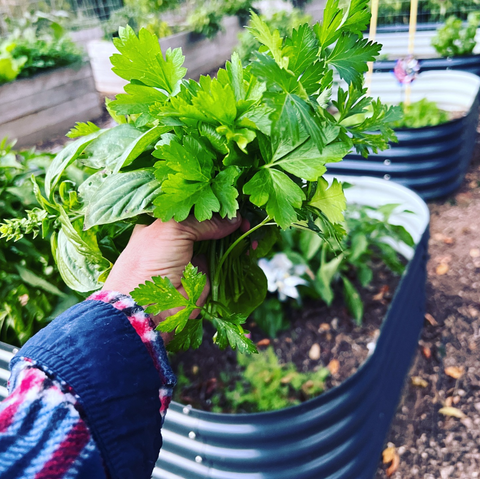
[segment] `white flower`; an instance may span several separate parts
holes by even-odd
[[[296,286],[308,284],[300,275],[304,274],[307,268],[303,265],[294,265],[284,253],[277,253],[270,261],[263,258],[259,260],[258,264],[265,274],[267,278],[268,286],[268,291],[272,293],[278,291],[280,301],[284,301],[288,297],[296,299],[300,297]]]

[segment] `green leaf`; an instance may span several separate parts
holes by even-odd
[[[80,160],[84,165],[94,169],[105,169],[112,170],[124,154],[126,149],[130,147],[136,140],[142,136],[143,132],[129,124],[122,124],[104,132],[88,144],[81,155]]]
[[[304,230],[306,231],[300,231],[300,237],[299,246],[302,253],[306,261],[310,260],[319,252],[320,248],[324,242],[321,237],[313,232]]]
[[[293,224],[297,219],[297,214],[294,208],[300,208],[306,197],[300,187],[293,182],[287,175],[273,168],[264,168],[257,172],[249,182],[244,185],[243,190],[245,194],[250,195],[250,201],[257,206],[266,206],[266,210],[269,216],[273,218],[282,229],[285,229]]]
[[[229,166],[215,177],[212,183],[212,189],[220,204],[220,209],[219,213],[222,218],[228,217],[229,218],[233,218],[236,216],[239,206],[236,199],[238,196],[238,191],[234,185],[236,180],[240,174],[240,169],[234,166]]]
[[[216,318],[215,317],[214,324],[217,329],[217,332],[214,337],[214,343],[218,345],[220,349],[224,349],[229,344],[232,349],[234,350],[238,349],[239,352],[243,354],[252,354],[258,352],[256,346],[250,339],[245,336],[246,332],[242,327],[241,324],[245,322],[246,317],[239,315],[235,315],[228,319]]]
[[[70,138],[75,138],[90,135],[88,134],[94,133],[100,130],[100,128],[90,121],[86,123],[76,122],[76,125],[65,135]]]
[[[189,300],[179,293],[177,289],[173,285],[168,277],[157,276],[152,278],[152,281],[148,281],[136,287],[131,293],[132,298],[140,305],[144,306],[148,306],[145,311],[149,314],[156,315],[163,311],[175,308],[189,305]]]
[[[128,84],[124,86],[125,94],[118,94],[115,99],[109,103],[109,108],[113,110],[118,115],[144,114],[150,116],[150,107],[158,102],[164,102],[168,97],[162,92],[154,88],[148,86],[135,84]]]
[[[113,66],[112,71],[122,78],[129,81],[136,80],[147,86],[163,89],[170,94],[174,94],[179,88],[180,81],[184,78],[187,70],[182,67],[184,60],[181,49],[167,50],[164,58],[157,37],[142,27],[137,38],[133,29],[128,24],[125,28],[119,27],[119,37],[114,39],[114,44],[120,53],[112,55],[111,60]]]
[[[325,214],[329,221],[333,223],[341,223],[344,221],[343,212],[346,208],[346,201],[342,186],[335,178],[329,188],[328,183],[324,178],[320,178],[317,184],[317,188],[314,195],[308,204],[318,209]]]
[[[14,265],[21,279],[26,283],[36,288],[40,288],[47,292],[60,297],[65,297],[66,295],[50,282],[46,280],[32,271],[17,264]]]
[[[282,303],[276,298],[271,298],[262,303],[253,313],[253,318],[256,324],[271,338],[276,338],[280,332],[288,328],[291,324],[286,317]]]
[[[194,267],[190,262],[184,270],[183,277],[181,281],[184,288],[189,298],[191,303],[196,304],[202,293],[206,285],[207,279],[206,275],[198,272],[198,268]]]
[[[302,75],[306,69],[312,65],[317,59],[319,43],[311,28],[308,24],[304,24],[295,29],[293,29],[291,37],[286,39],[286,45],[283,52],[289,59],[288,65],[288,69],[294,72],[298,76]],[[301,80],[303,84],[303,76]]]
[[[334,276],[339,272],[344,260],[343,254],[340,254],[328,262],[326,260],[326,253],[328,246],[325,242],[322,248],[322,259],[319,270],[317,271],[315,288],[327,305],[330,306],[334,298],[334,294],[331,285]]]
[[[255,13],[251,11],[250,26],[248,29],[250,32],[259,42],[267,47],[277,64],[281,66],[286,66],[287,62],[284,61],[282,54],[282,47],[283,41],[277,29],[272,33],[266,23]]]
[[[340,75],[348,84],[352,83],[360,87],[363,80],[363,75],[368,69],[367,62],[374,61],[381,49],[381,44],[370,42],[366,39],[359,40],[355,33],[341,35],[332,51],[327,59],[327,63],[335,67]]]
[[[340,33],[339,28],[341,26],[343,19],[343,10],[339,8],[339,0],[328,0],[323,13],[323,20],[321,24],[315,24],[314,30],[321,46],[324,49],[335,42],[337,40]]]
[[[145,311],[150,314],[156,315],[163,311],[170,310],[176,308],[183,307],[183,309],[169,316],[157,326],[157,330],[164,332],[170,332],[175,331],[179,333],[186,327],[190,316],[197,307],[197,302],[201,295],[206,284],[206,275],[198,271],[198,269],[189,263],[186,267],[181,282],[188,296],[188,299],[181,295],[173,285],[168,277],[163,277],[157,276],[134,289],[130,296],[140,305],[148,305]]]
[[[191,349],[197,349],[201,345],[203,338],[203,321],[200,319],[188,320],[185,327],[171,339],[167,346],[167,349],[172,352],[176,352]]]
[[[363,316],[363,303],[359,294],[357,290],[351,282],[346,277],[342,275],[342,278],[344,286],[344,295],[347,306],[348,309],[356,321],[357,325],[361,325]]]
[[[161,136],[161,135],[170,131],[170,127],[162,127],[158,126],[150,129],[134,140],[130,143],[123,153],[118,159],[113,169],[113,173],[118,173],[123,168],[129,165],[145,151],[149,149],[153,149],[153,145]]]
[[[112,223],[153,211],[154,208],[153,201],[161,192],[160,184],[156,179],[152,169],[141,169],[129,172],[113,174],[107,177],[89,200],[85,213],[85,219],[84,228],[88,229],[96,225]]]
[[[169,174],[162,184],[162,194],[153,202],[156,206],[154,212],[155,216],[167,221],[173,217],[177,221],[182,221],[187,218],[193,206],[195,216],[200,222],[212,217],[213,212],[219,212],[221,207],[220,202],[212,190],[213,156],[202,144],[192,137],[185,137],[182,144],[172,140],[169,145],[164,145],[159,148],[157,157],[162,155],[166,162],[166,166],[175,172],[175,174]]]
[[[127,122],[127,120],[125,116],[120,114],[117,114],[111,106],[111,102],[115,101],[107,97],[105,99],[105,107],[111,118],[118,124],[123,124]]]
[[[351,240],[350,253],[349,258],[349,262],[353,263],[360,259],[363,254],[367,251],[368,247],[368,241],[366,235],[361,233],[357,233],[351,236]]]
[[[72,241],[66,233],[63,226],[58,233],[52,236],[52,249],[58,269],[66,285],[73,290],[84,293],[100,289],[102,285],[98,279],[105,270],[101,268],[86,255],[81,250],[76,242]]]
[[[67,145],[61,152],[57,154],[47,170],[45,181],[45,190],[47,198],[51,198],[54,189],[60,179],[61,176],[67,167],[72,164],[90,143],[103,133],[103,130],[98,130]]]
[[[359,266],[358,264],[357,275],[358,279],[363,287],[364,287],[368,286],[371,282],[373,278],[373,272],[371,268],[364,264],[360,264]]]
[[[341,161],[350,150],[349,146],[339,142],[333,143],[323,148],[320,154],[314,140],[310,139],[286,155],[275,161],[275,165],[296,176],[311,181],[317,181],[326,171],[325,164]]]

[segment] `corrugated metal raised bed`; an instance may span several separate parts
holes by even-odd
[[[480,75],[480,29],[477,33],[476,38],[477,44],[475,47],[472,55],[452,57],[439,57],[438,54],[431,45],[431,39],[437,34],[435,29],[417,31],[415,37],[415,46],[414,55],[420,62],[421,71],[438,70],[447,70],[445,69],[466,71]],[[376,35],[376,41],[382,44],[381,55],[388,55],[388,60],[375,61],[374,66],[374,71],[379,72],[385,72],[393,70],[397,58],[406,56],[408,51],[408,31],[396,31],[389,32],[384,30]]]
[[[337,387],[316,398],[294,407],[279,411],[245,415],[215,414],[195,410],[177,403],[171,404],[163,430],[164,444],[152,477],[166,479],[373,479],[383,443],[399,399],[404,379],[416,347],[424,316],[429,213],[425,203],[413,192],[401,186],[373,178],[341,177],[354,186],[346,190],[348,202],[377,206],[389,203],[399,203],[416,214],[401,214],[391,218],[407,228],[417,243],[415,251],[408,249],[402,251],[410,260],[387,314],[374,352],[353,376]],[[4,397],[8,362],[12,356],[12,346],[0,345],[0,396]]]
[[[241,30],[240,22],[237,17],[226,17],[222,22],[224,30],[211,39],[189,32],[184,32],[160,39],[160,45],[163,52],[170,48],[181,48],[185,58],[184,67],[188,69],[188,78],[197,78],[202,74],[206,74],[223,65],[229,58],[238,42],[238,34]],[[124,87],[128,82],[114,74],[111,69],[110,57],[113,53],[118,53],[112,42],[95,40],[88,43],[87,47],[97,90],[102,93],[111,94],[122,93]]]
[[[78,121],[88,121],[98,117],[102,114],[98,92],[96,91],[91,69],[88,63],[79,68],[65,67],[42,73],[29,78],[14,81],[0,86],[0,102],[1,106],[0,127],[0,139],[6,136],[12,139],[18,139],[18,146],[31,146],[41,141],[49,140],[58,136],[65,135],[72,126]]]
[[[390,148],[377,154],[372,154],[366,159],[355,153],[348,154],[343,162],[328,165],[329,172],[333,174],[367,175],[391,180],[415,190],[423,199],[429,200],[445,196],[456,190],[461,184],[471,160],[475,144],[478,110],[480,79],[471,73],[454,71],[432,71],[422,73],[412,85],[411,102],[425,98],[436,102],[440,108],[453,112],[466,112],[465,116],[438,126],[413,129],[396,129],[398,143],[391,143]],[[375,73],[372,78],[371,91],[373,97],[379,96],[384,103],[397,104],[403,100],[403,92],[393,75],[385,73]]]

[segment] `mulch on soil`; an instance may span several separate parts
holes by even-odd
[[[395,446],[400,459],[397,471],[391,475],[390,479],[469,479],[480,478],[480,187],[480,144],[477,138],[476,152],[472,164],[460,190],[448,199],[429,203],[431,216],[427,289],[427,311],[429,315],[422,333],[417,353],[406,383],[402,399],[388,437],[388,445]],[[452,407],[460,411],[463,418],[445,415],[439,412],[443,407]],[[380,465],[375,479],[386,479],[386,466]],[[450,376],[452,367],[461,368],[455,371],[462,375],[456,379]],[[418,378],[422,379],[425,387],[413,385],[412,378],[418,384]]]

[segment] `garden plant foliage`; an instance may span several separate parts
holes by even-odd
[[[18,77],[22,78],[31,76],[45,70],[71,65],[82,61],[83,55],[78,46],[67,36],[65,31],[60,24],[43,16],[34,15],[24,19],[23,24],[14,28],[7,38],[0,42],[0,84],[14,80]]]
[[[242,327],[248,315],[266,298],[266,279],[256,260],[267,253],[277,238],[279,228],[310,229],[329,242],[338,242],[343,234],[344,195],[340,182],[330,185],[323,179],[327,163],[339,161],[353,148],[363,154],[385,148],[395,137],[388,123],[397,119],[397,109],[368,98],[362,83],[367,64],[377,56],[381,46],[361,38],[370,18],[367,0],[352,0],[347,12],[340,9],[338,0],[327,1],[323,24],[298,26],[286,40],[252,13],[250,30],[262,45],[250,64],[244,67],[236,53],[214,79],[204,75],[199,81],[185,80],[184,58],[180,49],[161,51],[157,38],[144,29],[136,35],[130,27],[122,28],[114,41],[119,53],[112,56],[113,72],[130,82],[109,106],[119,125],[105,131],[82,123],[71,135],[79,138],[57,155],[47,173],[43,194],[36,185],[37,198],[46,214],[42,224],[44,235],[52,231],[52,248],[62,276],[71,289],[86,292],[100,288],[118,254],[123,249],[134,224],[155,219],[182,221],[192,214],[200,221],[208,220],[214,214],[233,219],[239,212],[253,227],[246,233],[237,232],[222,240],[200,244],[195,252],[207,254],[212,289],[198,321],[188,321],[186,311],[194,305],[206,278],[189,265],[182,282],[189,298],[178,298],[167,278],[155,278],[133,291],[132,296],[152,312],[177,306],[185,308],[159,325],[161,331],[177,331],[169,346],[172,351],[200,345],[204,321],[211,321],[217,332],[212,340],[222,348],[229,345],[244,353],[256,351]],[[64,179],[64,170],[77,159],[95,172],[79,187]],[[347,87],[337,89],[333,102],[339,113],[335,118],[327,109],[333,89],[334,71],[345,81]],[[364,112],[370,107],[371,115],[345,127],[349,117]],[[260,244],[255,251],[250,247],[252,239]]]
[[[3,217],[18,218],[17,229],[10,227],[10,221],[0,228],[0,340],[10,344],[21,345],[58,314],[71,305],[78,301],[78,297],[70,292],[66,293],[62,280],[55,266],[50,250],[50,244],[48,240],[36,237],[40,231],[39,223],[45,216],[45,211],[35,207],[36,200],[31,188],[30,176],[34,174],[40,184],[42,184],[46,169],[54,156],[46,153],[41,154],[30,151],[16,152],[4,139],[0,144],[0,210]],[[22,237],[24,232],[32,233],[34,240]],[[27,218],[20,218],[24,211],[30,208]],[[19,241],[8,243],[6,239],[15,239]]]
[[[423,127],[434,126],[448,122],[450,117],[448,112],[439,108],[435,102],[427,100],[426,98],[412,103],[408,105],[401,103],[400,106],[403,112],[403,117],[392,124],[394,128],[419,128]]]
[[[471,55],[476,45],[475,37],[480,23],[480,12],[473,12],[468,15],[467,25],[465,26],[462,20],[453,15],[448,17],[444,25],[438,29],[436,36],[432,40],[432,45],[440,56],[446,57]]]
[[[282,238],[276,247],[288,256],[295,265],[304,265],[313,277],[308,278],[307,284],[302,291],[305,295],[322,299],[329,307],[341,288],[346,306],[357,324],[361,324],[364,310],[360,293],[354,283],[356,279],[362,288],[372,283],[374,273],[372,268],[375,263],[382,262],[394,273],[403,274],[404,264],[400,259],[400,255],[391,243],[413,247],[415,241],[402,225],[391,224],[390,219],[393,212],[399,212],[400,204],[387,204],[377,208],[350,204],[345,215],[347,232],[340,245],[333,245],[320,240],[318,236],[309,231],[296,231],[288,230],[282,233]],[[273,336],[277,333],[273,326],[260,321],[259,325]],[[282,325],[281,320],[270,315],[274,325]],[[281,319],[285,311],[276,307],[277,313]],[[278,301],[274,298],[268,301]]]

